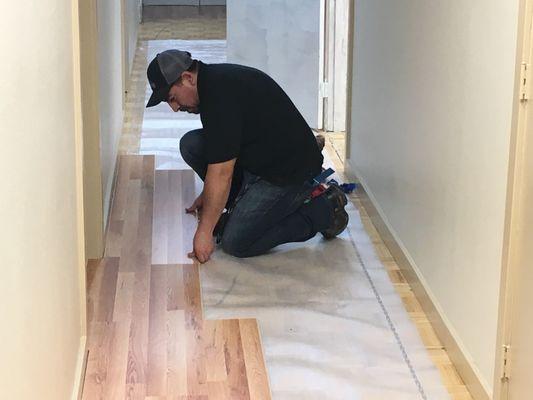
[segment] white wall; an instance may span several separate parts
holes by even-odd
[[[104,221],[106,221],[110,202],[112,185],[123,119],[122,101],[123,91],[122,39],[121,24],[121,6],[120,1],[97,0],[98,20],[99,51],[100,99],[100,137],[102,172],[102,182],[104,197]]]
[[[518,12],[518,2],[491,0],[474,0],[458,2],[415,0],[358,0],[356,6],[350,166],[362,181],[418,272],[453,333],[490,393],[494,369],[507,170],[511,121]]]
[[[128,76],[131,74],[133,62],[137,44],[139,25],[141,18],[141,0],[124,0],[124,33],[125,37],[124,39],[126,62],[127,64],[125,70]]]
[[[274,0],[266,2],[262,0],[228,0],[227,5],[227,62],[252,66],[269,74],[287,93],[311,127],[317,127],[318,117],[319,51],[320,0]]]
[[[2,267],[0,271],[0,384],[2,398],[26,400],[36,399],[54,400],[71,398],[75,377],[80,338],[84,334],[82,320],[79,285],[83,277],[79,277],[78,222],[76,187],[75,106],[73,64],[72,3],[68,0],[41,0],[37,2],[1,2],[0,11],[5,17],[0,26],[0,33],[5,39],[2,44],[3,60],[0,64],[0,90],[5,94],[0,100],[0,130],[3,144],[0,165],[3,174],[0,204]]]

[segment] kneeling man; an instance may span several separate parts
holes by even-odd
[[[348,216],[344,208],[348,200],[338,186],[331,185],[320,196],[313,196],[313,178],[321,173],[323,158],[313,132],[288,96],[272,78],[257,69],[233,64],[207,64],[192,59],[190,53],[177,50],[167,50],[157,55],[149,65],[147,73],[152,92],[147,108],[166,101],[172,110],[200,114],[203,128],[186,133],[180,141],[180,150],[183,158],[204,182],[203,191],[186,212],[199,212],[200,220],[194,238],[192,255],[203,263],[209,260],[215,246],[213,236],[217,237],[224,251],[237,257],[247,257],[259,255],[282,243],[306,241],[320,232],[325,238],[332,239],[344,230],[348,222]]]

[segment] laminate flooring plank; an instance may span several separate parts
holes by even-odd
[[[170,201],[169,190],[169,181],[168,177],[169,171],[163,170],[155,172],[154,194],[153,227],[153,232],[152,236],[153,240],[152,245],[152,264],[168,264],[168,223],[167,218],[168,212],[167,208]]]
[[[148,346],[149,336],[149,303],[151,274],[149,265],[145,267],[135,272],[135,278],[132,305],[132,321],[129,339],[128,367],[127,372],[127,383],[130,385],[141,383],[145,384],[147,380]]]
[[[122,238],[122,243],[120,257],[120,267],[122,271],[129,272],[135,272],[136,262],[136,258],[139,250],[137,247],[137,241],[139,217],[139,208],[141,188],[141,180],[130,180],[128,187],[128,207],[126,211],[124,225],[124,234]]]
[[[109,217],[109,223],[106,238],[106,244],[105,255],[108,257],[120,256],[122,242],[123,228],[123,223],[127,206],[128,196],[128,186],[130,173],[129,168],[130,164],[131,156],[120,156],[118,160],[118,171],[114,195],[112,201],[112,205]]]
[[[183,204],[183,191],[182,176],[185,171],[170,171],[168,176],[169,180],[169,198],[167,202],[166,216],[168,237],[167,242],[168,250],[166,264],[186,263],[186,253],[184,247],[184,233],[183,224],[186,217]]]
[[[183,270],[182,266],[176,265],[169,265],[167,271],[167,311],[176,310],[185,310],[185,290],[184,285]]]
[[[112,321],[115,299],[116,288],[118,276],[119,258],[107,258],[102,260],[98,268],[101,268],[103,273],[98,296],[98,300],[95,311],[95,320],[101,322],[107,322]]]
[[[183,220],[181,228],[182,230],[182,244],[181,253],[183,258],[181,262],[187,264],[192,262],[187,255],[192,249],[193,238],[198,224],[197,216],[192,214],[183,214],[186,208],[190,206],[201,192],[201,188],[198,187],[197,182],[200,179],[195,176],[194,170],[186,170],[182,171],[181,184],[183,189],[181,201],[181,211],[183,216]]]
[[[88,344],[88,350],[87,369],[84,384],[82,400],[89,400],[103,399],[105,383],[106,383],[108,354],[110,349],[112,327],[110,327],[113,323],[91,321]]]
[[[127,382],[126,387],[126,391],[125,400],[145,400],[146,398],[146,385],[144,384],[128,384]]]
[[[144,388],[144,397],[146,395],[148,376],[149,324],[149,315],[151,271],[152,229],[153,210],[154,160],[153,156],[136,157],[134,165],[134,170],[130,176],[130,183],[140,183],[137,210],[137,215],[131,215],[132,219],[136,220],[136,229],[131,250],[133,255],[128,262],[120,265],[126,270],[134,272],[134,281],[131,313],[132,317],[129,339],[129,347],[126,377],[126,384],[129,391]],[[143,394],[142,389],[139,396]]]
[[[240,319],[239,325],[244,357],[246,372],[251,400],[270,400],[271,396],[262,347],[257,321],[254,319]]]
[[[225,343],[225,359],[227,368],[228,380],[227,380],[230,392],[231,399],[240,400],[250,400],[250,394],[248,386],[244,356],[238,320],[233,319],[220,321],[223,326]]]
[[[154,198],[154,216],[152,254],[152,264],[186,264],[192,262],[187,256],[191,249],[193,237],[197,223],[196,216],[185,213],[185,208],[191,205],[197,194],[198,189],[195,185],[195,176],[193,170],[176,170],[168,171],[158,169],[155,173]]]
[[[186,328],[197,331],[201,331],[203,320],[201,299],[199,275],[198,266],[194,264],[195,265],[183,265],[183,281],[185,297],[185,308]]]
[[[219,321],[205,320],[203,325],[204,337],[204,343],[206,356],[207,376],[207,382],[224,382],[228,379],[225,352],[225,342],[223,324]]]
[[[131,272],[118,272],[118,277],[116,287],[116,293],[114,301],[113,320],[116,321],[131,321],[132,317],[132,308],[133,296],[135,277],[135,273]]]
[[[164,396],[167,392],[167,340],[168,336],[167,331],[167,298],[166,294],[167,280],[167,272],[165,266],[152,266],[151,270],[150,285],[149,320],[148,351],[147,378],[147,395],[152,396]]]
[[[200,329],[186,329],[185,332],[186,341],[187,381],[187,394],[190,396],[207,396],[208,392],[207,383],[207,376],[205,350],[203,344],[203,331]]]
[[[214,382],[212,381],[207,382],[208,388],[208,400],[214,399],[219,400],[231,400],[229,387],[226,381],[218,381]]]
[[[137,260],[143,267],[152,265],[152,233],[153,215],[154,193],[154,156],[143,156],[142,168],[141,187],[137,236],[137,243],[138,255]]]
[[[126,376],[130,325],[130,321],[119,321],[113,323],[112,328],[109,333],[111,336],[110,346],[108,355],[109,359],[106,372],[106,379],[104,388],[103,399],[108,400],[124,400],[126,392]]]
[[[178,397],[187,395],[188,391],[187,378],[188,371],[187,358],[187,339],[185,327],[185,314],[184,310],[172,310],[167,312],[168,337],[167,346],[167,361],[168,365],[167,374],[167,395],[173,399]]]
[[[129,170],[130,172],[129,176],[130,180],[140,180],[142,177],[143,161],[145,157],[151,157],[149,156],[136,157],[134,156],[127,156],[125,157],[130,157],[130,166]]]
[[[121,252],[122,240],[123,233],[124,227],[124,220],[114,220],[109,218],[106,236],[106,240],[105,257],[119,257]]]
[[[96,320],[96,311],[99,300],[99,294],[102,281],[103,277],[103,268],[99,268],[101,260],[93,260],[88,260],[86,275],[87,306],[87,321],[91,322]],[[90,323],[88,329],[90,332]]]

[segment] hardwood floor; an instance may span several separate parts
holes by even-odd
[[[173,236],[164,222],[165,215],[186,203],[194,193],[167,189],[182,187],[176,183],[190,182],[190,171],[154,171],[154,156],[120,156],[116,191],[110,217],[105,256],[102,260],[91,260],[87,272],[88,296],[89,354],[83,396],[85,400],[160,399],[186,400],[239,399],[262,400],[271,398],[257,321],[253,319],[203,320],[198,265],[189,263],[167,263],[170,258],[185,259],[186,245],[178,246],[180,250],[169,257],[167,251],[158,257],[166,263],[152,263],[153,236],[159,239]],[[181,226],[182,240],[190,240],[191,231],[188,219],[184,217],[179,221],[172,221],[173,225]],[[152,224],[155,211],[162,219]]]

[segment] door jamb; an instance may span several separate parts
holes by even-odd
[[[520,150],[523,145],[527,131],[527,103],[520,100],[522,82],[521,73],[523,61],[531,62],[533,47],[532,34],[533,12],[533,0],[520,0],[519,7],[518,30],[513,107],[513,114],[511,128],[510,148],[507,186],[502,265],[496,356],[493,391],[495,400],[507,400],[509,396],[508,390],[510,383],[508,373],[510,366],[510,359],[507,353],[507,347],[511,342],[511,333],[513,305],[513,289],[520,278],[515,263],[515,244],[519,239],[516,232],[517,220],[519,216],[521,181],[524,166]]]

